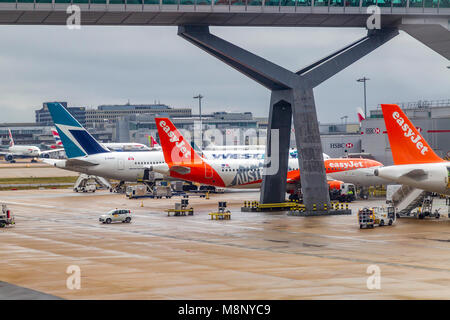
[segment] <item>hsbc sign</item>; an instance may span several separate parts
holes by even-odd
[[[366,134],[379,134],[381,133],[381,129],[379,128],[366,128],[365,131]]]
[[[349,142],[350,143],[330,143],[330,148],[334,149],[343,148],[349,149],[354,147],[354,144]]]

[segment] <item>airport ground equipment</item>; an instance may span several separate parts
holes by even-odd
[[[307,210],[306,206],[296,200],[282,203],[262,204],[257,201],[244,201],[244,206],[240,208],[242,212],[259,212],[282,211],[288,211],[288,215],[297,216],[313,216],[336,215],[351,215],[351,210],[348,203],[341,203],[335,202],[328,205],[327,203],[321,204],[313,204],[313,207],[311,211]]]
[[[323,160],[323,156],[313,89],[322,83],[382,45],[399,34],[397,28],[370,30],[366,36],[296,72],[292,72],[210,33],[208,25],[187,24],[178,26],[178,35],[252,79],[264,86],[271,91],[265,161],[265,173],[262,180],[260,202],[264,204],[285,203],[286,178],[288,168],[289,140],[293,121],[297,148],[299,155],[298,160],[301,174],[300,178],[303,191],[303,201],[307,211],[313,212],[313,205],[318,203],[330,205],[327,181]]]
[[[218,211],[209,213],[211,220],[230,220],[231,218],[231,212],[225,208],[227,208],[227,204],[225,201],[221,201],[219,202],[218,203]]]
[[[97,188],[96,183],[92,182],[88,182],[84,184],[84,185],[76,187],[74,189],[75,192],[85,192],[83,193],[91,192],[95,192]]]
[[[180,203],[175,203],[175,208],[173,209],[167,209],[166,211],[168,214],[169,217],[172,213],[173,216],[181,216],[194,215],[194,211],[192,207],[191,208],[187,208],[189,204],[189,200],[186,198],[182,198]]]
[[[431,194],[427,194],[424,198],[421,205],[414,213],[415,216],[420,219],[424,219],[426,217],[433,217],[437,219],[441,218],[440,217],[439,209],[433,211],[433,202],[434,198]]]
[[[348,183],[341,183],[336,187],[329,185],[330,200],[332,201],[336,200],[340,202],[351,202],[355,200],[356,200],[356,189],[354,184]]]
[[[423,190],[414,188],[406,185],[402,185],[395,187],[388,187],[386,201],[391,204],[395,207],[397,212],[396,215],[398,218],[403,217],[417,217],[422,218],[425,216],[418,211],[423,211],[422,209],[414,211],[417,207],[423,207],[425,199],[431,195],[431,193]],[[429,202],[425,203],[426,214],[428,212]],[[390,188],[395,189],[395,191],[391,193]],[[434,215],[432,212],[430,216]]]
[[[132,214],[131,210],[127,209],[114,209],[105,214],[100,216],[98,221],[104,224],[110,224],[113,222],[115,222],[130,223],[132,219]]]
[[[127,186],[126,191],[126,195],[129,199],[146,198],[155,198],[160,199],[164,197],[167,198],[171,198],[173,194],[170,186],[154,186],[150,189],[145,185],[135,185]]]
[[[373,228],[376,226],[392,225],[396,221],[395,208],[391,207],[386,208],[382,207],[378,207],[370,208],[366,207],[359,210],[358,213],[358,220],[360,228]]]
[[[154,194],[155,198],[159,198],[160,199],[164,197],[167,198],[167,199],[172,197],[172,190],[170,186],[155,186],[154,189]]]
[[[6,204],[1,204],[0,219],[0,228],[3,228],[10,225],[15,225],[15,221],[14,216],[10,209],[8,208]]]
[[[73,190],[76,192],[93,192],[92,187],[87,185],[94,183],[94,187],[97,183],[100,187],[111,190],[113,188],[112,187],[108,180],[102,177],[91,175],[84,174],[80,174],[77,180],[74,185]],[[90,191],[85,191],[85,190],[89,190]]]

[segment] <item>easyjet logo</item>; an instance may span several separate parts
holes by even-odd
[[[190,150],[186,147],[186,144],[184,140],[180,142],[180,140],[178,136],[174,133],[166,123],[165,121],[161,121],[159,124],[162,129],[167,135],[169,138],[170,142],[175,143],[176,147],[178,148],[185,158],[190,158],[191,154]]]
[[[329,165],[330,168],[341,168],[346,169],[363,168],[364,166],[362,161],[349,161],[347,162],[330,162]]]
[[[420,151],[422,155],[425,155],[428,150],[428,147],[424,146],[423,142],[419,141],[423,138],[419,135],[416,135],[412,128],[410,128],[408,124],[405,121],[396,110],[392,115],[394,120],[395,119],[397,123],[403,131],[405,137],[410,138],[411,141],[415,144],[416,148]]]

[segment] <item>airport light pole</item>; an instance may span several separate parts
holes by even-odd
[[[368,118],[367,117],[367,109],[366,92],[366,82],[371,79],[367,78],[364,76],[365,77],[355,80],[358,82],[363,82],[364,84],[364,117]]]
[[[197,95],[192,98],[200,100],[199,101],[199,110],[200,126],[201,140],[201,144],[200,148],[203,148],[203,138],[202,123],[202,119],[201,104],[201,99],[205,97],[200,94]]]

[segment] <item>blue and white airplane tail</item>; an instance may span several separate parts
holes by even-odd
[[[69,159],[72,158],[102,153],[108,153],[109,151],[100,144],[95,139],[60,103],[57,102],[53,103],[47,103],[48,108],[60,137],[65,150],[66,154]]]

